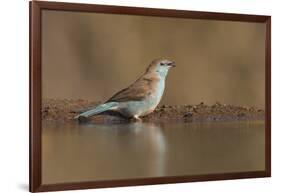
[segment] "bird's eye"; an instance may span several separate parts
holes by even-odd
[[[161,66],[164,66],[164,63],[160,63]]]

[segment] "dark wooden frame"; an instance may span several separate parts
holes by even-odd
[[[29,1],[30,17],[30,132],[30,145],[29,149],[30,161],[30,171],[29,178],[30,184],[29,188],[30,192],[45,191],[66,190],[124,186],[146,185],[153,184],[176,183],[200,181],[235,179],[248,178],[271,177],[271,16],[221,13],[189,11],[145,8],[97,5],[89,4],[68,3]],[[266,144],[265,151],[265,171],[250,171],[230,173],[182,176],[175,176],[159,177],[135,179],[98,181],[54,184],[42,185],[41,180],[41,100],[41,48],[41,16],[42,10],[55,10],[68,11],[91,12],[119,14],[154,16],[160,16],[182,18],[205,19],[233,21],[255,22],[266,23],[266,28],[265,73],[265,111],[266,115],[265,120],[265,140]]]

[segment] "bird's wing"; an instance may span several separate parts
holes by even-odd
[[[123,89],[111,97],[107,102],[116,102],[135,101],[139,101],[144,99],[150,95],[153,88],[153,86],[154,80],[149,78],[142,77],[128,87],[124,89]]]

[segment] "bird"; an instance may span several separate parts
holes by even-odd
[[[107,111],[115,112],[128,119],[128,120],[141,121],[141,117],[149,114],[153,112],[160,102],[164,92],[165,88],[165,84],[166,78],[170,69],[171,68],[176,66],[174,61],[169,60],[159,58],[161,59],[156,59],[151,62],[146,69],[145,73],[142,75],[134,82],[126,88],[123,89],[115,94],[105,102],[74,117],[73,119],[84,120],[92,116],[101,114]]]

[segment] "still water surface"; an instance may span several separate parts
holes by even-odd
[[[101,125],[91,124],[65,124],[50,122],[43,122],[42,155],[42,184],[87,181],[151,177],[189,175],[232,172],[264,170],[265,162],[265,127],[264,122],[259,122],[232,122],[188,123],[155,123],[105,124]]]

